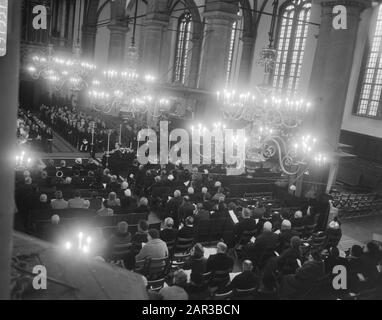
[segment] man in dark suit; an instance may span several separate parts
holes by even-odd
[[[283,220],[281,226],[281,230],[279,236],[279,245],[277,250],[280,255],[284,250],[285,250],[290,247],[290,241],[294,236],[298,236],[297,232],[291,229],[291,222],[288,220]]]
[[[235,225],[234,230],[236,241],[238,241],[243,233],[243,232],[250,231],[255,231],[256,227],[256,222],[255,220],[251,218],[251,213],[250,209],[246,208],[243,208],[242,215],[242,219]]]
[[[210,218],[210,212],[205,209],[202,203],[198,203],[197,205],[197,209],[195,217],[195,219],[197,222],[205,220],[209,220]]]
[[[179,213],[180,220],[183,221],[188,217],[193,215],[195,208],[189,197],[190,196],[185,196],[184,199],[183,204],[180,206]]]
[[[213,284],[218,283],[223,286],[228,283],[230,279],[229,272],[232,271],[234,263],[233,259],[227,255],[227,245],[221,242],[217,244],[217,254],[210,256],[207,261],[207,272],[211,271],[213,274],[217,272],[222,272],[227,271],[227,274],[217,275],[213,275],[211,282],[212,286]]]
[[[239,289],[240,290],[245,290],[255,288],[257,288],[259,284],[259,276],[255,273],[253,271],[253,265],[251,261],[247,260],[246,259],[243,263],[243,272],[236,276],[235,277],[232,281],[229,286],[231,290]]]
[[[160,237],[165,243],[170,242],[175,241],[175,240],[177,236],[177,230],[173,229],[174,222],[172,218],[166,218],[164,222],[164,230],[163,228],[160,232]]]
[[[178,233],[178,238],[189,239],[194,238],[195,236],[195,229],[193,223],[194,225],[194,218],[190,216],[186,218],[185,222],[185,226],[180,229]]]

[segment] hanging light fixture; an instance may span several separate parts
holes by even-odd
[[[35,81],[41,78],[49,81],[56,90],[61,90],[66,85],[70,90],[77,91],[84,89],[87,85],[88,78],[93,74],[96,69],[96,65],[81,59],[80,32],[80,28],[82,8],[82,1],[80,0],[79,4],[78,27],[77,41],[73,48],[72,56],[68,58],[63,55],[58,55],[54,53],[54,48],[51,42],[51,29],[52,23],[50,23],[49,36],[49,42],[46,54],[33,56],[27,70]]]

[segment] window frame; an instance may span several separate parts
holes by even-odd
[[[359,74],[357,86],[356,93],[352,110],[352,115],[354,116],[376,120],[382,120],[382,89],[381,91],[376,116],[370,115],[367,113],[370,109],[370,97],[369,95],[368,103],[365,114],[359,114],[360,105],[361,101],[361,95],[363,90],[365,77],[372,47],[376,34],[379,14],[381,14],[381,24],[382,22],[382,4],[379,4],[378,8],[373,19],[372,23],[369,28],[368,35],[366,41],[361,64],[361,69]],[[374,72],[372,86],[374,87],[376,85],[375,80],[377,72],[375,72],[382,69],[377,66],[382,64],[382,34],[380,35],[381,41],[380,48]],[[378,11],[381,10],[381,12]]]
[[[312,0],[301,0],[300,4],[295,3],[296,0],[288,0],[281,5],[279,9],[279,15],[276,32],[275,43],[275,50],[277,51],[277,55],[275,67],[271,72],[270,81],[270,85],[274,91],[280,91],[292,96],[297,94],[299,87],[299,81],[301,77],[301,73],[306,49],[309,24],[312,7]],[[289,40],[289,45],[287,50],[281,52],[287,52],[287,55],[285,65],[285,69],[282,75],[280,73],[277,75],[278,79],[276,87],[274,84],[276,75],[275,72],[278,64],[279,52],[278,47],[281,39],[280,38],[285,11],[290,6],[294,6],[294,10],[293,20],[291,28],[291,36]],[[298,68],[300,64],[297,62],[301,60],[301,64],[300,75],[297,77],[298,71],[297,69],[292,76],[290,73],[292,67],[293,57],[293,53],[295,48],[297,37],[296,37],[299,25],[300,14],[305,11],[309,13],[309,19],[304,24],[307,26],[301,32],[308,32],[306,37],[299,36],[301,37],[297,38],[301,40],[305,39],[304,48],[301,51],[302,41],[299,45],[299,50],[297,51],[298,57],[296,63],[296,68]],[[291,77],[293,80],[293,84],[291,89],[288,88]],[[283,83],[281,89],[279,86],[281,76],[283,79]],[[309,11],[304,8],[307,4],[310,4]],[[280,69],[282,65],[280,62]]]

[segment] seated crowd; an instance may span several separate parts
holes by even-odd
[[[238,298],[273,298],[294,299],[306,297],[314,290],[324,290],[328,294],[332,293],[330,288],[333,266],[344,265],[348,268],[349,282],[344,294],[377,288],[376,295],[381,295],[381,274],[379,270],[381,262],[381,248],[377,243],[369,242],[366,249],[355,245],[345,254],[340,253],[338,246],[342,235],[340,222],[336,219],[330,222],[327,228],[319,230],[316,223],[320,216],[326,214],[313,201],[292,213],[288,211],[274,212],[259,200],[253,208],[229,198],[229,189],[210,174],[199,172],[199,168],[185,169],[181,163],[160,167],[149,165],[131,164],[129,175],[125,178],[116,176],[90,158],[86,165],[79,158],[70,169],[63,160],[58,167],[50,160],[43,169],[36,168],[17,174],[16,191],[19,224],[25,231],[33,233],[28,220],[31,210],[51,211],[50,222],[43,234],[36,235],[55,242],[59,234],[65,233],[65,210],[76,209],[86,210],[95,217],[109,217],[126,215],[127,219],[107,228],[96,226],[92,229],[94,244],[92,256],[142,274],[146,282],[150,299],[183,299]],[[225,218],[232,226],[212,244],[198,241],[199,228],[206,221],[219,221]],[[143,218],[133,225],[129,223],[129,216],[143,213]],[[154,228],[149,222],[152,216],[162,223]],[[82,197],[82,189],[92,189],[90,197]]]

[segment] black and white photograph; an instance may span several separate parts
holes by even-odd
[[[0,110],[5,111],[0,116],[0,300],[47,301],[66,300],[96,301],[105,300],[133,301],[129,309],[139,317],[240,316],[252,310],[247,300],[267,301],[316,300],[348,301],[382,300],[382,0],[0,0]]]

